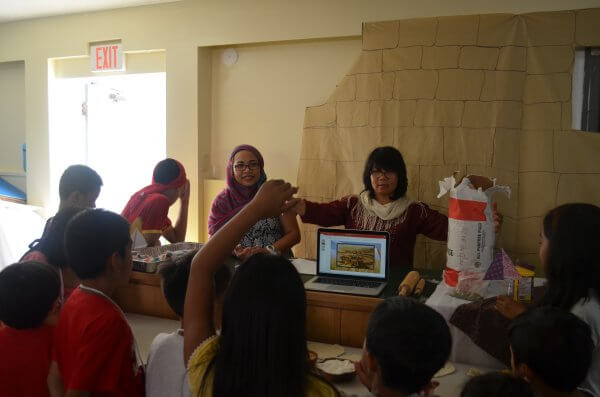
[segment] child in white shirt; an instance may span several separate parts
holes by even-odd
[[[156,336],[151,345],[146,372],[146,397],[161,397],[165,396],[180,397],[192,397],[188,381],[186,366],[183,359],[184,330],[181,328],[173,333],[162,333]],[[180,318],[183,328],[183,312],[186,290],[188,282],[191,261],[196,252],[193,252],[179,258],[172,264],[163,266],[159,272],[162,278],[162,285],[163,293],[169,305]],[[224,293],[227,288],[231,275],[227,266],[222,266],[215,275],[215,292],[216,296],[214,312],[215,323],[220,329],[221,317],[221,309]]]

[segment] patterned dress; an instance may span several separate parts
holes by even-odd
[[[252,247],[266,247],[273,244],[282,238],[285,233],[281,224],[279,217],[273,217],[260,220],[243,236],[240,242],[240,245],[245,248]],[[291,252],[290,251],[283,253],[286,256],[290,256]]]

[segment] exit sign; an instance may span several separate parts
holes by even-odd
[[[114,42],[110,43],[98,43],[90,45],[90,50],[91,70],[94,72],[121,71],[125,70],[124,60],[123,56],[122,45],[120,42]]]

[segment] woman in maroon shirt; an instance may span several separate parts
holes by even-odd
[[[442,241],[447,241],[448,221],[446,216],[430,208],[424,203],[413,200],[406,195],[408,181],[406,167],[402,155],[397,149],[388,146],[374,149],[367,159],[363,173],[364,191],[358,195],[350,195],[329,203],[316,203],[301,199],[294,209],[300,216],[303,222],[327,227],[342,225],[347,229],[386,231],[390,233],[390,254],[392,266],[411,270],[413,263],[414,247],[417,234],[422,234],[432,239]]]

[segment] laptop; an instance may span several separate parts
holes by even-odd
[[[310,290],[370,296],[378,296],[387,285],[389,260],[389,234],[385,232],[319,228],[317,235],[317,269],[316,276],[305,283],[305,289]]]

